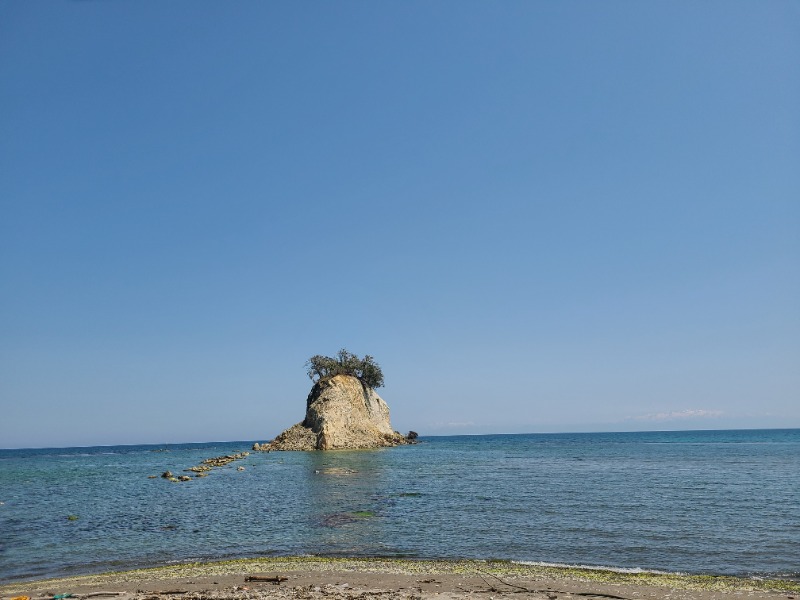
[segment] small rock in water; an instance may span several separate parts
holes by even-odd
[[[204,465],[200,465],[198,466],[194,466],[187,469],[185,469],[185,471],[190,472],[201,472],[210,471],[211,467]]]
[[[352,469],[340,467],[324,467],[324,468],[314,470],[315,474],[341,475],[350,475],[355,474],[358,472]]]
[[[166,471],[160,476],[163,478],[168,479],[173,477],[173,475],[171,471]]]
[[[240,467],[237,467],[237,471],[244,471],[245,469],[246,468],[242,466],[238,466]]]

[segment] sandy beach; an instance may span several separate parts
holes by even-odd
[[[582,598],[629,600],[696,598],[702,600],[725,599],[794,599],[800,596],[800,582],[657,573],[626,573],[604,570],[525,565],[501,561],[431,561],[298,557],[294,558],[267,558],[175,565],[102,574],[0,585],[0,597],[4,600],[25,596],[34,600],[47,600],[66,593],[78,599],[161,600],[424,600],[498,600],[504,597],[515,600],[578,600]]]

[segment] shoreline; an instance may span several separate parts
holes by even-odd
[[[639,571],[635,572],[588,567],[536,565],[500,560],[428,560],[377,558],[300,557],[250,558],[169,565],[104,573],[0,584],[0,599],[23,595],[35,598],[68,593],[77,596],[108,591],[121,600],[192,599],[224,598],[231,600],[251,600],[261,598],[287,598],[311,600],[333,596],[339,600],[393,597],[414,600],[436,596],[455,599],[495,600],[499,594],[549,599],[590,596],[631,600],[645,598],[735,598],[800,598],[800,582],[789,580]],[[287,577],[283,583],[245,582],[251,576]]]

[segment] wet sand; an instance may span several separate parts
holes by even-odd
[[[800,583],[781,580],[765,580],[655,573],[622,573],[604,570],[524,565],[501,561],[428,561],[381,559],[344,559],[307,557],[285,558],[250,559],[168,566],[110,573],[0,585],[0,597],[4,600],[23,595],[36,600],[48,600],[59,594],[71,594],[78,598],[130,600],[500,600],[599,600],[696,599],[700,600],[777,599],[800,600]],[[275,577],[277,581],[258,580]]]

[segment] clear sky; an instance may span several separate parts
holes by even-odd
[[[310,384],[303,363],[312,354],[333,354],[341,347],[377,358],[387,380],[380,393],[389,403],[395,428],[434,434],[800,426],[800,4],[795,1],[637,1],[163,2],[5,0],[0,12],[0,447],[268,439],[302,418]]]

